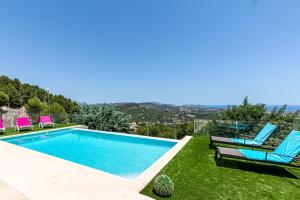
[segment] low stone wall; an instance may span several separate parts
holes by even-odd
[[[23,107],[19,109],[13,109],[5,107],[2,107],[2,118],[4,121],[5,127],[7,128],[11,128],[15,127],[15,119],[18,117],[28,117],[28,113],[27,115],[25,108]]]

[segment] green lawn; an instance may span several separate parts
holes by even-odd
[[[5,133],[0,133],[0,137],[4,136],[8,136],[13,135],[26,133],[31,132],[33,131],[29,129],[27,130],[25,130],[25,129],[20,132],[15,131],[15,129],[13,128],[9,128],[11,129],[6,129]],[[75,124],[55,124],[55,128],[60,128],[72,126],[77,125]],[[34,131],[40,131],[42,130],[38,125],[34,125]],[[50,130],[54,128],[48,127],[43,130]]]
[[[175,184],[175,193],[168,199],[176,199],[180,200],[185,199],[232,199],[287,199],[287,200],[300,199],[300,169],[291,167],[284,168],[279,166],[255,163],[251,162],[224,159],[222,167],[216,166],[214,158],[214,150],[208,148],[209,141],[207,136],[195,136],[176,156],[161,172],[161,174],[167,174],[172,178]],[[153,194],[152,189],[153,181],[141,193],[157,199],[163,199]]]

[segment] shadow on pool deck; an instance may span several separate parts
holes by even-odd
[[[253,172],[255,173],[272,175],[273,176],[284,177],[288,178],[299,179],[299,177],[298,177],[287,169],[286,168],[270,164],[271,165],[261,163],[257,163],[250,161],[242,161],[230,159],[224,159],[222,162],[222,166],[217,165],[220,167],[239,169],[240,170]],[[218,162],[215,158],[216,162],[217,164]]]
[[[29,200],[29,198],[28,198],[22,193],[15,188],[5,182],[1,180],[0,181],[0,195],[1,199],[3,198],[9,200],[9,199],[14,200]]]

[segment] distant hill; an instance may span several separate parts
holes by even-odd
[[[150,102],[134,103],[126,102],[124,103],[117,103],[105,104],[107,105],[115,107],[115,109],[120,111],[126,114],[131,116],[132,121],[139,122],[156,122],[173,123],[187,121],[195,119],[212,119],[216,117],[221,110],[227,109],[228,105],[180,105],[166,104],[154,102]],[[300,110],[300,106],[287,106],[286,112],[294,112]],[[268,106],[267,104],[267,109],[270,110],[275,107],[282,107],[280,106]]]
[[[128,103],[120,103],[104,104],[106,105],[112,106],[117,110],[131,116],[132,121],[139,122],[155,122],[174,123],[187,121],[192,120],[196,118],[206,119],[210,119],[215,118],[219,111],[215,109],[210,109],[203,107],[195,108],[188,106],[180,106],[169,104],[165,104],[153,102],[132,103],[126,102]]]
[[[222,110],[229,108],[227,107],[232,105],[184,105],[185,107],[202,108],[200,107],[214,110],[220,110],[224,109]],[[286,109],[285,112],[293,112],[300,111],[300,105],[286,105]],[[268,111],[272,111],[275,108],[279,108],[283,106],[283,104],[281,105],[266,105],[266,107]]]

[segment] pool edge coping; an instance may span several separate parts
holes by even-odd
[[[91,132],[103,133],[107,134],[118,135],[122,136],[133,137],[149,139],[165,141],[174,142],[178,143],[180,141],[182,141],[177,139],[173,139],[167,138],[157,137],[142,135],[135,134],[129,133],[113,132],[109,131],[95,130],[91,129],[87,129],[76,127],[74,129],[86,131],[87,130]]]
[[[185,136],[183,139],[179,140],[177,144],[174,146],[162,156],[157,160],[141,174],[139,175],[137,179],[135,179],[135,182],[133,190],[140,192],[144,189],[159,172],[176,156],[179,152],[192,138],[192,136]]]
[[[37,134],[45,132],[50,132],[60,130],[67,129],[71,129],[75,128],[86,127],[83,125],[76,125],[72,126],[62,127],[60,128],[46,129],[38,131],[32,131],[24,133],[9,135],[5,136],[1,136],[0,139],[0,140],[8,138],[15,137],[30,135]]]

